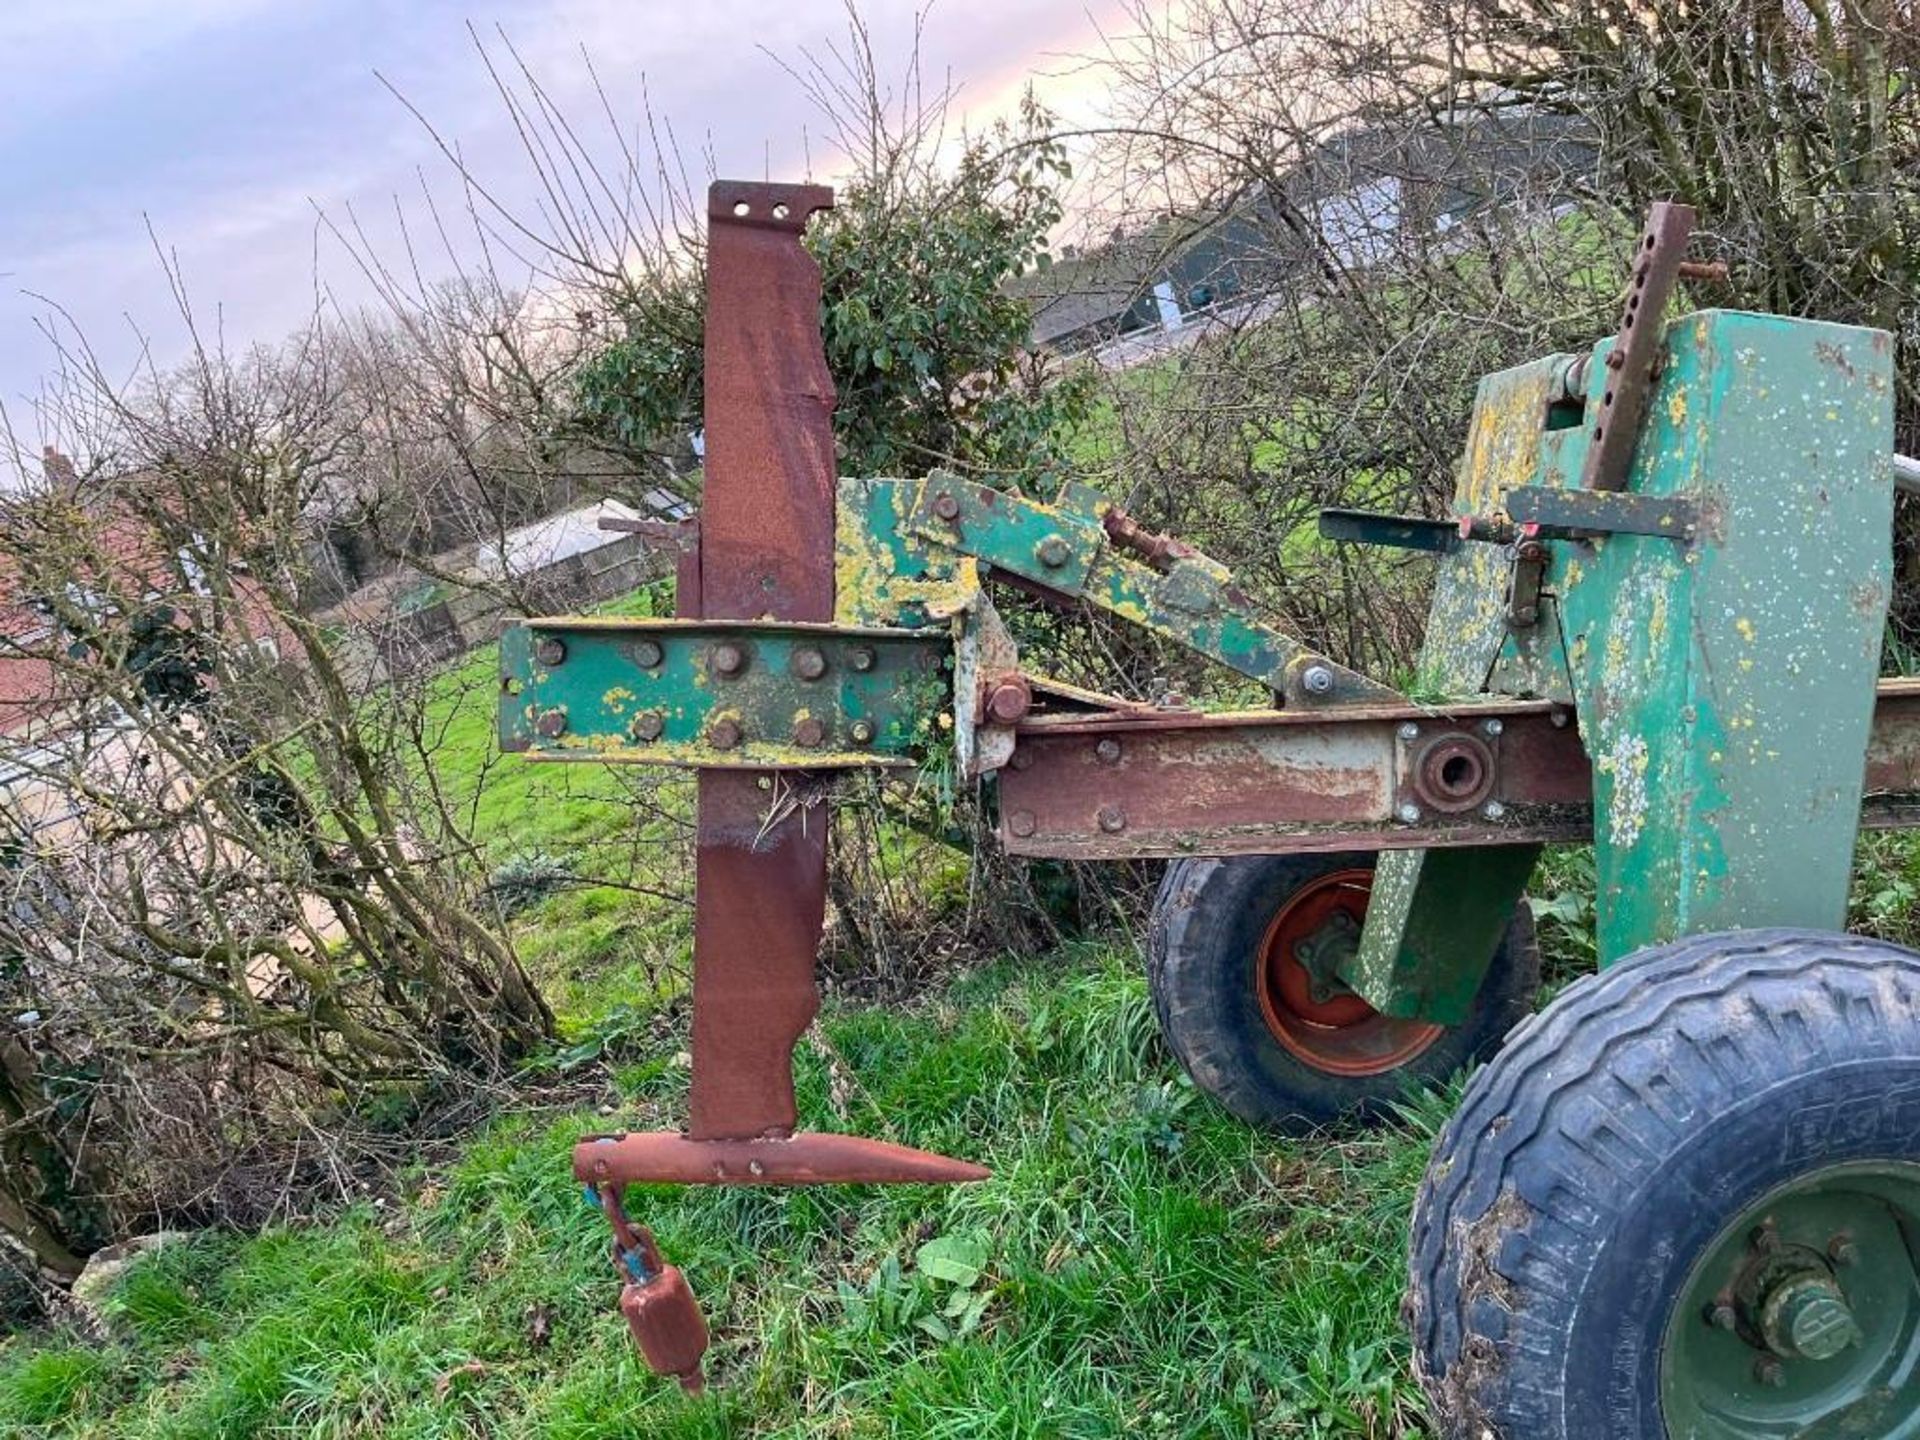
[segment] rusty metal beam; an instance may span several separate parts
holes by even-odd
[[[1435,848],[1584,841],[1592,838],[1591,767],[1568,707],[1545,701],[1494,701],[1442,712],[1410,705],[1348,707],[1330,711],[1036,717],[1018,728],[1015,755],[1000,775],[1000,840],[1014,854],[1080,860],[1175,858],[1185,855]],[[1920,679],[1881,682],[1867,760],[1862,825],[1867,828],[1920,828]]]

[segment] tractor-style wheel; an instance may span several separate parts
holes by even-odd
[[[1419,1371],[1447,1436],[1555,1440],[1765,1440],[1769,1437],[1920,1437],[1920,954],[1881,942],[1812,931],[1762,930],[1703,936],[1644,951],[1568,989],[1476,1077],[1439,1143],[1415,1208],[1408,1312]]]
[[[1452,1028],[1382,1015],[1340,983],[1336,971],[1357,945],[1373,881],[1372,853],[1189,859],[1170,864],[1155,901],[1149,937],[1150,984],[1163,1033],[1172,1051],[1198,1085],[1250,1123],[1297,1132],[1348,1119],[1379,1119],[1414,1086],[1436,1082],[1489,1053],[1528,1011],[1540,970],[1529,911],[1519,906],[1465,1024]]]

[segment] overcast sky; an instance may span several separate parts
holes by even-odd
[[[510,201],[533,202],[532,180],[465,28],[501,26],[568,115],[597,115],[580,51],[585,46],[617,110],[638,117],[643,87],[689,149],[711,147],[721,174],[801,178],[811,128],[813,160],[823,170],[818,121],[794,83],[762,49],[790,57],[846,34],[842,0],[0,0],[0,53],[10,60],[0,122],[0,399],[28,439],[34,431],[26,406],[50,360],[33,323],[47,311],[34,293],[65,305],[101,352],[125,366],[135,353],[128,316],[164,359],[181,345],[146,225],[176,254],[200,313],[218,311],[229,340],[273,339],[297,325],[312,308],[315,267],[340,294],[354,295],[352,264],[316,228],[315,207],[340,218],[348,207],[384,223],[398,194],[420,216],[418,171],[444,186],[446,171],[429,136],[380,83],[376,70],[425,114]],[[1118,0],[937,0],[922,49],[929,81],[950,70],[972,119],[1005,110],[1030,72],[1061,72],[1096,42],[1096,24],[1111,23]],[[915,6],[912,0],[866,0],[863,9],[888,72],[904,66]],[[1056,79],[1050,87],[1073,109],[1073,81]]]

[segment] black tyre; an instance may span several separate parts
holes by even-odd
[[[1518,907],[1466,1023],[1448,1028],[1381,1015],[1330,977],[1341,947],[1356,941],[1370,890],[1375,856],[1369,853],[1190,859],[1169,865],[1154,905],[1148,944],[1150,984],[1163,1035],[1194,1081],[1242,1119],[1265,1127],[1298,1132],[1345,1120],[1380,1119],[1413,1088],[1442,1080],[1497,1048],[1506,1032],[1528,1013],[1539,978],[1539,956],[1527,907]],[[1297,958],[1305,952],[1318,956],[1311,970]]]
[[[1447,1436],[1516,1440],[1755,1440],[1759,1437],[1920,1436],[1920,954],[1880,942],[1817,932],[1768,930],[1709,935],[1647,950],[1569,988],[1476,1077],[1439,1143],[1415,1207],[1408,1313],[1420,1375]]]

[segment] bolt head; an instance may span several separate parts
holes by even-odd
[[[869,743],[874,739],[876,731],[872,722],[863,719],[854,721],[850,728],[850,737],[857,743],[863,745]]]
[[[863,673],[873,670],[877,658],[876,653],[871,647],[860,646],[853,649],[849,655],[849,662],[854,670]]]
[[[1504,732],[1504,724],[1499,718],[1490,718],[1484,722],[1482,729],[1485,735],[1490,738],[1497,738]]]
[[[1735,1331],[1737,1324],[1737,1314],[1733,1306],[1723,1303],[1709,1306],[1705,1317],[1706,1321],[1713,1328],[1729,1332]]]
[[[1761,1253],[1770,1253],[1777,1250],[1780,1242],[1777,1232],[1771,1224],[1763,1224],[1752,1229],[1749,1237],[1752,1248]]]
[[[1036,828],[1036,820],[1032,812],[1024,810],[1016,810],[1008,818],[1008,827],[1015,836],[1022,837],[1032,836]]]
[[[1554,728],[1566,728],[1570,725],[1572,718],[1571,714],[1564,708],[1557,708],[1550,712],[1549,721]]]
[[[1023,680],[1010,680],[994,685],[989,693],[985,707],[989,718],[998,724],[1011,725],[1023,718],[1031,708],[1032,700],[1031,690]]]
[[[1483,807],[1483,816],[1490,821],[1499,821],[1505,819],[1506,811],[1504,805],[1496,800],[1489,800]]]
[[[739,645],[729,642],[722,642],[714,647],[711,653],[711,664],[715,673],[724,676],[735,676],[742,672],[746,664],[746,656],[744,651]]]
[[[1755,1362],[1753,1373],[1756,1379],[1762,1384],[1771,1388],[1778,1388],[1787,1384],[1783,1366],[1778,1360],[1770,1357],[1764,1357]]]
[[[1859,1256],[1858,1244],[1849,1235],[1842,1233],[1834,1236],[1829,1243],[1828,1250],[1829,1257],[1836,1265],[1849,1266],[1857,1263]]]
[[[1419,734],[1419,726],[1413,722],[1404,722],[1398,728],[1398,737],[1403,741],[1411,741],[1417,738]]]
[[[731,718],[723,718],[714,722],[708,729],[708,741],[714,748],[724,750],[736,748],[741,744],[743,737],[742,729],[738,721]]]
[[[1403,804],[1398,808],[1397,815],[1400,821],[1407,824],[1417,823],[1422,816],[1418,806],[1409,802]]]
[[[1117,764],[1121,758],[1122,748],[1119,741],[1110,737],[1100,740],[1095,748],[1096,757],[1101,763],[1109,765]]]
[[[1124,830],[1126,823],[1124,812],[1117,806],[1107,806],[1100,809],[1097,816],[1098,827],[1105,833],[1116,834]]]
[[[791,662],[793,673],[799,678],[805,681],[814,681],[819,679],[825,674],[828,667],[825,655],[820,650],[807,645],[794,651]]]
[[[544,637],[535,646],[535,658],[540,665],[549,668],[557,667],[564,663],[567,653],[567,648],[563,640],[556,637]]]
[[[956,520],[960,513],[960,506],[958,501],[950,492],[941,492],[935,496],[932,505],[933,513],[942,520],[951,521]]]
[[[657,668],[662,662],[664,654],[661,644],[649,639],[636,641],[631,652],[633,660],[643,668],[650,669]]]
[[[808,716],[797,720],[793,728],[793,740],[799,747],[811,749],[820,747],[824,743],[826,736],[826,726],[819,717]]]
[[[1332,691],[1335,683],[1335,677],[1331,667],[1315,663],[1305,668],[1301,676],[1302,687],[1308,694],[1323,695]]]
[[[540,735],[547,738],[556,738],[565,733],[567,726],[567,715],[562,709],[553,708],[542,712],[537,718],[535,728]]]
[[[631,724],[631,733],[636,740],[643,742],[652,742],[658,740],[664,731],[664,718],[661,712],[654,710],[647,710],[637,714]]]
[[[1065,565],[1071,557],[1070,548],[1065,540],[1058,536],[1048,536],[1039,543],[1036,550],[1037,557],[1043,565],[1049,568],[1059,568]]]
[[[1008,760],[1009,767],[1016,771],[1024,771],[1030,769],[1033,763],[1033,756],[1030,751],[1016,749]]]

